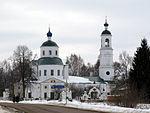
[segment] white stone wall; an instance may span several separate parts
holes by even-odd
[[[58,47],[53,46],[55,47],[51,46],[53,47],[47,46],[49,47],[41,47],[40,50],[40,57],[58,57],[59,56],[59,52]],[[45,51],[45,55],[43,55],[43,51]],[[51,55],[50,56],[49,51],[51,51]],[[56,56],[56,52],[57,50],[57,54]]]
[[[110,67],[100,67],[99,70],[100,77],[104,79],[106,81],[112,81],[114,76],[114,69]],[[109,75],[105,74],[107,73],[108,70],[110,73]]]
[[[29,96],[28,98],[29,95],[27,94],[31,93],[31,97],[35,99],[38,98],[40,98],[40,92],[41,88],[39,83],[35,84],[37,83],[33,83],[33,84],[27,86],[29,87],[26,87],[25,92],[25,96],[28,100]]]
[[[3,100],[8,100],[10,95],[9,89],[5,89],[5,91],[3,91]]]
[[[114,76],[113,60],[113,54],[112,43],[112,39],[111,41],[112,36],[110,35],[102,35],[101,38],[101,46],[99,58],[100,62],[99,71],[99,76],[103,79],[107,81],[112,81]],[[106,42],[104,41],[107,39],[109,40],[109,44],[108,45],[110,46],[106,46]]]
[[[101,48],[100,51],[100,67],[112,67],[113,65],[113,51],[110,47],[110,49],[108,48],[104,48],[106,49]]]
[[[54,85],[64,85],[64,83],[41,83],[41,90],[40,95],[41,93],[41,99],[44,99],[44,93],[47,93],[47,99],[51,97],[51,92],[54,92],[56,96],[56,90],[57,90],[59,89],[52,89],[51,87]],[[61,92],[66,89],[64,88],[60,89],[59,90]],[[46,87],[48,88],[45,88]]]
[[[44,97],[44,93],[47,93],[47,98],[46,99],[49,99],[51,96],[51,92],[54,92],[56,96],[56,90],[59,90],[57,89],[52,89],[51,87],[54,85],[64,85],[64,83],[51,83],[47,82],[49,83],[36,83],[38,84],[34,83],[30,86],[26,87],[25,96],[28,100],[28,94],[31,93],[33,99],[37,99],[35,98],[41,99],[45,99]],[[65,88],[61,88],[63,89],[59,89],[60,93],[63,91],[65,91]]]
[[[72,99],[72,92],[71,91],[67,91],[67,94],[66,91],[62,91],[61,94],[61,99],[63,100],[67,99],[65,98],[68,97],[68,99]]]
[[[39,69],[40,72],[41,69],[41,75],[42,76],[38,75],[39,80],[42,81],[46,80],[53,77],[60,79],[63,79],[63,65],[39,65],[38,69]],[[47,74],[45,77],[44,73],[44,70],[47,70]],[[54,70],[54,74],[52,77],[51,73],[51,70]],[[60,70],[60,75],[58,76],[57,70]],[[40,74],[40,73],[39,73],[39,74]]]

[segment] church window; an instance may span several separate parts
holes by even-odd
[[[54,70],[51,70],[51,76],[55,75],[54,74]]]
[[[105,47],[109,47],[109,39],[106,39],[105,42]]]
[[[43,49],[43,57],[45,55],[45,51]]]
[[[107,94],[108,95],[110,95],[109,91]]]
[[[55,83],[55,80],[51,80],[51,83]]]
[[[57,70],[57,75],[60,76],[60,70]]]
[[[39,76],[41,76],[41,70],[39,70]]]
[[[30,91],[28,94],[28,98],[31,98],[32,96]]]
[[[47,70],[44,70],[44,76],[48,75],[47,74]]]
[[[58,53],[56,49],[55,53],[57,56]]]
[[[104,91],[105,91],[104,87],[103,90]]]
[[[50,49],[49,51],[49,55],[53,54],[52,53]]]
[[[45,100],[47,97],[47,93],[45,91],[44,96]]]
[[[108,71],[107,70],[106,75],[110,75],[110,72]]]
[[[45,89],[47,89],[47,86],[45,86]]]

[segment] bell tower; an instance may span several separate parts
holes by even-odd
[[[105,23],[104,25],[105,29],[101,34],[101,45],[99,58],[100,62],[99,71],[99,76],[105,81],[112,81],[114,76],[113,60],[113,56],[112,41],[112,37],[111,33],[108,29],[109,24],[107,22],[107,18],[105,19]]]

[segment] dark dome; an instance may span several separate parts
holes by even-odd
[[[63,65],[63,63],[61,59],[57,57],[51,57],[53,58],[49,57],[43,57],[39,59],[38,62],[39,65]]]
[[[106,23],[103,25],[107,27],[108,26],[110,25],[106,22]]]
[[[51,34],[50,29],[47,34],[47,37],[52,37],[52,32]]]
[[[50,40],[49,40],[45,42],[41,45],[41,47],[46,46],[54,46],[58,47],[58,45],[54,42]]]
[[[107,36],[107,34],[111,35],[111,32],[107,30],[104,30],[102,33],[102,35],[106,34]]]

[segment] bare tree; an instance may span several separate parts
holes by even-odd
[[[129,89],[127,87],[127,80],[131,65],[132,65],[132,57],[130,56],[129,55],[126,51],[123,51],[119,56],[119,62],[115,62],[114,65],[114,73],[115,75],[114,80],[116,83],[116,87],[112,90],[112,94],[114,94],[115,96],[115,94],[120,96],[119,99],[120,102],[125,106],[127,106],[127,99],[128,101],[127,95],[131,94],[130,93]]]
[[[81,70],[82,67],[84,63],[82,58],[81,57],[76,55],[77,54],[70,54],[72,55],[68,58],[69,64],[69,74],[73,76],[80,76]]]
[[[28,47],[24,45],[22,46],[18,46],[16,50],[14,51],[13,58],[14,59],[13,66],[15,67],[13,67],[16,74],[18,74],[23,85],[23,99],[25,96],[25,82],[27,79],[28,78],[31,76],[31,61],[32,53],[28,48]]]
[[[11,73],[10,75],[11,71],[11,67],[10,63],[6,60],[5,60],[1,62],[0,65],[0,84],[1,88],[0,89],[2,89],[1,92],[1,94],[3,90],[7,87],[7,89],[10,84],[10,82],[11,78],[10,80]]]
[[[132,57],[130,56],[129,55],[126,51],[123,51],[119,56],[119,61],[121,65],[121,69],[122,73],[121,73],[123,78],[127,79],[128,77],[129,71],[131,67],[132,63]]]

